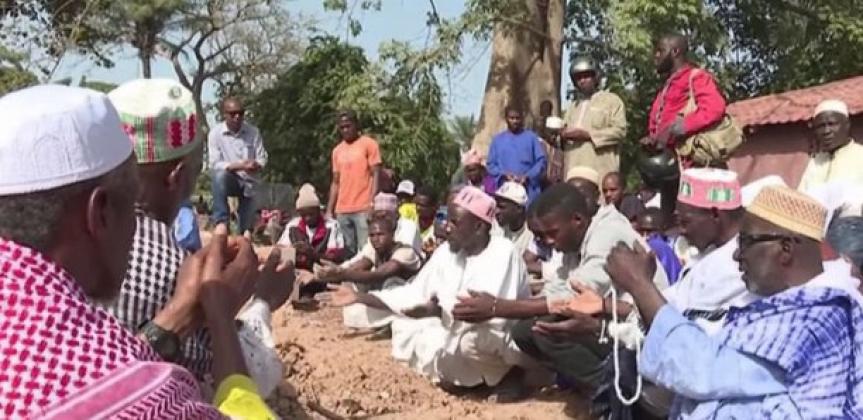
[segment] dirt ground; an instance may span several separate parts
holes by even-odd
[[[335,308],[325,307],[315,312],[296,311],[286,305],[274,315],[274,330],[278,349],[285,364],[286,374],[285,381],[268,402],[284,419],[336,419],[359,418],[424,420],[429,419],[588,419],[584,399],[577,394],[550,390],[539,390],[529,399],[521,403],[502,405],[485,402],[479,395],[455,397],[442,391],[391,358],[389,341],[368,341],[365,336],[351,335],[341,324],[341,311]]]

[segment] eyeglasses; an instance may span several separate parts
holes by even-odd
[[[765,242],[787,240],[797,242],[801,239],[795,236],[779,234],[752,234],[740,233],[738,237],[738,246],[740,250],[748,248],[758,243]]]
[[[227,111],[226,114],[233,117],[236,116],[244,116],[245,112],[245,110],[240,110],[236,111]]]

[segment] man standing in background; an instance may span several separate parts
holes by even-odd
[[[601,180],[607,173],[619,171],[619,145],[626,135],[627,124],[624,103],[617,95],[608,91],[598,90],[600,78],[598,68],[590,58],[582,57],[575,60],[570,69],[571,80],[581,97],[575,101],[566,112],[564,118],[566,125],[561,134],[565,172],[575,167],[582,166],[590,167],[598,172]]]
[[[356,114],[352,111],[345,111],[338,114],[337,125],[341,141],[332,151],[332,178],[326,215],[330,217],[335,215],[344,236],[346,253],[349,257],[357,253],[359,244],[366,244],[368,237],[368,214],[373,198],[379,191],[380,170],[382,162],[378,144],[373,138],[360,134]]]
[[[259,174],[266,164],[268,157],[258,128],[244,121],[245,111],[243,104],[238,98],[230,97],[223,100],[221,109],[224,122],[215,126],[209,133],[208,142],[209,163],[212,183],[213,209],[212,224],[224,223],[228,224],[230,220],[230,211],[228,205],[228,196],[237,197],[239,201],[238,214],[238,226],[240,233],[252,229],[255,215],[254,200],[255,187],[260,181]]]
[[[507,106],[505,113],[507,130],[496,135],[492,140],[488,155],[488,173],[495,179],[495,187],[498,188],[509,181],[521,184],[527,189],[529,201],[538,196],[541,190],[541,182],[545,175],[546,165],[546,154],[537,134],[531,130],[524,128],[524,118],[522,109],[512,106]]]

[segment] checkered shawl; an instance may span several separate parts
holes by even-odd
[[[121,375],[129,364],[159,362],[159,357],[148,345],[137,338],[105,311],[91,304],[82,289],[69,274],[34,250],[0,238],[0,352],[0,418],[44,418],[47,410],[81,394],[107,377]],[[198,390],[193,381],[162,377],[160,392],[140,394],[140,400],[120,393],[110,394],[114,402],[128,409],[147,414],[136,418],[197,418],[218,417],[215,409],[201,402]],[[73,418],[95,418],[90,416]]]
[[[170,227],[148,216],[140,209],[136,211],[137,226],[130,255],[129,266],[118,299],[107,310],[132,332],[136,332],[147,322],[154,318],[158,311],[164,307],[174,293],[178,271],[187,253],[178,245]],[[212,361],[212,354],[209,348],[210,340],[205,330],[201,329],[191,334],[183,343],[183,360],[178,361],[201,380],[209,373]]]
[[[802,417],[807,419],[824,418],[863,418],[863,382],[863,309],[844,291],[832,288],[798,287],[755,302],[743,308],[731,308],[722,335],[725,344],[742,352],[753,355],[773,363],[784,373],[790,397]]]

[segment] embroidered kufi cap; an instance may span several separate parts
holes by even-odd
[[[117,112],[106,95],[89,89],[59,85],[39,85],[10,93],[0,98],[0,113],[3,117],[3,122],[0,126],[0,195],[22,194],[48,190],[99,177],[118,167],[132,155],[132,148],[121,128]]]
[[[373,211],[397,211],[398,207],[398,199],[396,195],[388,193],[379,193],[374,197],[373,204]]]
[[[493,223],[496,207],[496,203],[494,199],[478,188],[471,186],[465,186],[457,193],[453,200],[453,204],[466,210],[480,219],[490,224]]]
[[[784,186],[767,186],[758,194],[746,211],[749,213],[787,230],[818,241],[823,240],[827,213],[827,209],[812,197]]]
[[[694,168],[685,170],[681,175],[678,196],[678,202],[706,209],[715,208],[721,210],[731,210],[741,207],[741,189],[736,172],[726,170],[710,168]]]
[[[194,99],[191,92],[177,82],[169,79],[138,79],[123,84],[112,91],[108,95],[117,110],[122,121],[122,126],[134,146],[139,163],[155,163],[178,159],[188,154],[197,147],[201,140],[196,134],[197,122]]]

